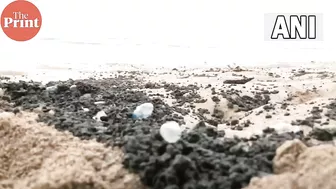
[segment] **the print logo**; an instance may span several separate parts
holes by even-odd
[[[2,29],[7,36],[13,40],[18,41],[26,41],[31,39],[37,35],[40,30],[42,23],[42,18],[41,14],[39,10],[35,5],[28,1],[24,0],[16,0],[6,6],[1,15],[1,25]]]
[[[318,14],[265,14],[265,40],[322,40],[322,15]]]

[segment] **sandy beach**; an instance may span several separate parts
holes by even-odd
[[[191,145],[190,138],[196,131],[201,138],[210,130],[199,130],[202,123],[205,128],[213,128],[215,133],[223,133],[210,140],[209,138],[200,139],[209,142],[209,150],[219,154],[210,141],[224,140],[224,146],[231,142],[230,152],[219,152],[227,155],[217,155],[224,159],[228,154],[245,159],[242,163],[245,165],[251,151],[246,151],[246,156],[232,151],[235,145],[246,145],[257,139],[256,145],[265,145],[263,140],[269,141],[265,152],[271,154],[270,159],[261,161],[256,168],[250,168],[257,172],[240,181],[231,178],[236,172],[229,173],[230,179],[216,186],[209,180],[210,185],[215,188],[227,186],[234,188],[262,188],[274,183],[274,189],[280,179],[287,179],[288,183],[281,188],[308,188],[306,179],[310,179],[309,184],[321,177],[303,176],[296,180],[301,170],[313,175],[321,171],[319,167],[311,163],[301,168],[303,162],[318,158],[322,162],[330,162],[334,157],[325,157],[329,151],[334,151],[333,140],[336,132],[334,106],[336,90],[336,65],[311,62],[304,65],[290,66],[283,65],[258,67],[248,67],[233,65],[220,68],[164,68],[150,69],[137,66],[116,64],[101,66],[93,72],[83,69],[67,67],[43,67],[30,73],[7,71],[0,72],[3,87],[0,91],[3,100],[1,118],[1,147],[8,150],[0,154],[0,158],[7,159],[0,166],[0,188],[10,188],[14,189],[25,188],[74,188],[81,186],[96,188],[136,188],[143,187],[156,188],[160,187],[183,188],[192,183],[184,180],[178,181],[185,184],[180,185],[168,180],[160,182],[148,180],[148,174],[161,178],[159,173],[153,173],[146,169],[135,166],[133,162],[140,161],[151,167],[150,160],[142,159],[136,149],[148,144],[149,136],[132,134],[127,138],[119,134],[117,130],[109,131],[112,127],[128,130],[121,125],[134,124],[120,113],[129,102],[133,108],[144,98],[155,102],[158,109],[150,120],[137,123],[144,125],[149,124],[153,129],[152,133],[154,137],[155,129],[168,120],[176,120],[185,131],[180,143],[170,146],[179,150],[179,145]],[[90,150],[97,156],[96,161],[106,161],[106,154],[116,154],[115,164],[121,175],[106,179],[106,174],[113,172],[114,167],[99,168],[88,159],[76,159]],[[55,87],[66,86],[61,93],[55,93],[52,101],[44,101],[45,88],[34,89],[38,86],[52,87],[51,80],[56,82]],[[82,106],[87,105],[88,112],[66,107],[64,103],[70,106],[77,104],[76,97],[68,97],[70,86],[76,86],[81,93],[78,99]],[[32,155],[23,150],[9,153],[11,149],[26,148],[24,142],[16,141],[18,137],[28,141],[36,141],[30,148],[41,151]],[[26,84],[5,85],[10,81],[18,82],[21,80],[43,82],[30,89],[24,89],[31,92],[19,92]],[[100,95],[112,95],[109,100],[105,96],[105,105],[92,105],[99,99],[95,91],[101,86],[103,90]],[[36,156],[39,160],[34,165],[21,159],[9,160],[12,156]],[[94,114],[103,109],[107,114],[108,122],[92,120]],[[120,138],[127,143],[119,145],[122,150],[106,147],[99,143],[116,144],[115,138]],[[83,131],[81,119],[92,122],[95,131]],[[169,166],[160,170],[167,173],[175,166],[174,162],[183,162],[174,155]],[[73,171],[71,175],[87,175],[78,177],[74,176],[62,181],[61,175],[69,168]],[[50,168],[48,161],[54,161],[52,168],[56,173],[49,172],[49,178],[38,178]],[[161,145],[165,144],[158,140],[148,147],[147,151],[158,151],[154,144]],[[27,165],[24,171],[14,166],[14,162]],[[81,101],[86,93],[91,93],[91,100]],[[327,182],[320,188],[332,188],[334,183]],[[73,163],[67,164],[60,159],[60,154]],[[198,143],[187,148],[207,148]],[[119,102],[113,101],[119,93],[124,95]],[[321,175],[330,177],[334,167]],[[201,172],[196,174],[209,176],[213,172]],[[138,140],[140,146],[136,147],[132,140]],[[79,170],[76,166],[85,167],[88,171]],[[72,126],[66,126],[64,122],[73,122]],[[258,158],[258,153],[254,152],[253,159]],[[162,159],[165,155],[152,155]],[[60,141],[53,144],[47,140]],[[297,159],[291,159],[292,156],[301,157]],[[260,163],[267,160],[268,165]],[[133,171],[141,176],[132,175]],[[117,118],[125,121],[116,122]],[[198,158],[206,158],[200,154]],[[198,162],[203,160],[189,160]],[[257,148],[252,145],[250,149]],[[52,154],[47,156],[47,151]],[[92,89],[86,88],[92,85]],[[82,93],[84,89],[89,91]],[[38,149],[44,147],[44,151]],[[100,167],[105,166],[98,163]],[[236,179],[240,178],[237,174]]]
[[[197,92],[207,103],[193,103],[195,111],[200,108],[209,110],[209,113],[204,115],[206,118],[210,119],[214,109],[223,111],[224,115],[221,119],[218,128],[226,130],[228,135],[249,136],[253,133],[260,134],[264,128],[271,127],[276,129],[280,132],[302,130],[308,133],[312,127],[291,126],[291,124],[297,120],[303,120],[311,115],[309,111],[316,106],[321,107],[325,114],[326,110],[323,106],[331,102],[335,96],[336,92],[336,85],[335,78],[336,67],[331,63],[320,63],[310,62],[303,65],[291,65],[255,67],[233,66],[226,66],[222,68],[195,68],[191,69],[181,68],[176,69],[164,68],[150,68],[138,66],[118,64],[107,65],[98,67],[94,73],[88,70],[68,67],[60,67],[56,68],[52,67],[42,66],[38,70],[28,73],[17,73],[6,71],[0,72],[1,75],[10,77],[13,81],[26,80],[40,81],[44,83],[51,81],[55,81],[71,79],[95,78],[96,79],[131,75],[135,74],[138,80],[146,82],[167,83],[171,83],[182,86],[193,85],[200,87]],[[257,94],[265,94],[271,98],[266,104],[272,107],[267,109],[261,106],[246,112],[239,111],[237,105],[230,108],[228,108],[229,101],[220,93],[223,91],[235,91],[237,96],[253,96]],[[242,130],[232,130],[226,123],[234,120],[238,120],[245,123],[248,119],[252,124],[251,126]],[[146,93],[153,96],[157,93],[165,95],[169,93],[163,87],[153,89],[141,89]],[[184,116],[187,118],[185,126],[190,127],[199,120],[196,114],[191,113]],[[246,78],[254,78],[244,84],[223,84],[227,80],[239,80]],[[330,120],[322,113],[321,123],[329,122],[329,125],[313,124],[317,126],[326,127],[335,124],[334,120]],[[165,102],[171,106],[177,101],[171,97],[164,97]],[[189,109],[190,103],[186,103],[182,108]],[[218,98],[218,102],[211,99],[214,97]],[[189,96],[186,92],[185,96]]]
[[[94,0],[81,1],[31,0],[24,1],[0,0],[2,33],[0,32],[1,49],[0,64],[0,189],[335,189],[336,157],[336,39],[334,22],[336,14],[332,1],[303,0],[278,2],[269,0],[241,1],[171,0],[167,1],[147,0]]]

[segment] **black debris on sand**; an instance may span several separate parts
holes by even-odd
[[[252,97],[246,95],[242,95],[240,91],[234,90],[228,90],[220,92],[224,99],[225,98],[233,105],[237,105],[240,112],[241,111],[249,111],[262,106],[268,104],[270,100],[270,96],[266,94],[261,95],[257,94]]]
[[[254,79],[255,78],[245,78],[241,79],[236,79],[230,80],[226,80],[222,83],[227,84],[245,84],[250,81]]]
[[[326,106],[326,107],[328,110],[326,114],[325,115],[329,118],[333,120],[336,120],[336,100],[333,100],[331,103]]]
[[[284,141],[296,138],[303,139],[303,132],[282,134],[266,133],[261,136],[255,136],[250,139],[228,138],[222,139],[223,133],[218,133],[213,127],[206,127],[204,122],[200,122],[193,131],[182,133],[182,139],[174,144],[169,144],[163,140],[159,133],[160,126],[167,121],[174,121],[184,124],[183,117],[174,115],[173,108],[164,103],[160,98],[150,98],[144,93],[137,89],[146,87],[145,83],[137,82],[131,78],[124,77],[119,79],[87,80],[70,80],[63,82],[54,82],[44,86],[39,83],[30,82],[6,83],[0,83],[0,87],[5,89],[8,100],[14,104],[12,111],[17,111],[16,107],[21,107],[25,110],[32,110],[40,107],[39,120],[55,127],[62,131],[67,130],[82,139],[95,139],[109,146],[120,146],[124,151],[125,155],[124,166],[130,170],[139,174],[143,183],[154,189],[239,189],[247,185],[252,177],[273,174],[272,161],[276,150]],[[146,102],[152,102],[155,108],[151,117],[143,120],[134,120],[130,116],[135,107]],[[182,102],[189,99],[184,99],[182,94],[175,90],[174,85],[165,86],[171,89],[175,97],[180,98]],[[98,112],[103,110],[107,115],[101,118],[102,121],[97,121],[91,118]],[[250,106],[245,106],[246,110],[252,108],[257,102],[252,99],[241,97],[246,102],[250,102]],[[56,86],[53,90],[52,86]]]

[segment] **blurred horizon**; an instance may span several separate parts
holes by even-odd
[[[0,35],[2,53],[1,58],[2,65],[7,65],[3,69],[32,69],[39,64],[48,64],[52,65],[73,64],[77,65],[90,64],[94,65],[109,63],[143,64],[151,66],[194,66],[207,64],[215,66],[235,63],[244,65],[261,64],[273,64],[279,62],[336,61],[335,47],[336,39],[336,31],[332,21],[336,18],[336,14],[333,10],[332,2],[327,0],[303,0],[291,1],[287,0],[279,2],[274,0],[245,0],[225,2],[218,0],[165,0],[144,0],[140,1],[130,0],[99,0],[91,1],[69,0],[48,1],[40,0],[30,0],[40,9],[42,16],[42,27],[38,35],[30,41],[24,42],[18,42],[8,39],[2,31]],[[323,13],[323,35],[324,41],[301,41],[297,42],[281,41],[264,41],[264,13]],[[10,0],[1,0],[0,5],[1,10],[10,2]]]

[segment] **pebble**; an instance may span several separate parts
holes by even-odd
[[[309,137],[310,136],[318,140],[323,141],[329,141],[333,140],[333,136],[334,137],[331,133],[326,130],[318,128],[313,128],[311,132],[309,133]]]
[[[71,85],[70,88],[70,90],[74,90],[77,89],[77,86],[75,85]]]
[[[93,118],[93,119],[97,121],[101,121],[101,117],[105,116],[106,117],[107,116],[105,112],[102,110],[98,112],[97,113]]]
[[[178,141],[181,137],[182,130],[178,123],[173,121],[172,122],[168,122],[164,124],[160,127],[160,134],[164,140],[168,142],[169,143],[174,143]]]
[[[49,109],[48,114],[52,115],[55,115],[55,111],[53,110],[50,110]]]
[[[51,92],[53,92],[57,90],[57,86],[50,86],[46,88],[46,91]]]
[[[93,103],[96,105],[101,105],[105,104],[105,101],[98,101]]]
[[[16,114],[20,112],[21,111],[17,108],[16,107],[13,111],[14,114]]]
[[[133,113],[133,118],[141,118],[139,119],[143,118],[145,119],[151,116],[153,111],[154,111],[154,105],[151,103],[144,103],[136,107]]]
[[[235,120],[237,119],[231,121],[231,125],[235,125],[239,124],[239,120]]]
[[[82,106],[82,110],[85,112],[89,112],[90,110],[87,108],[83,108]]]
[[[92,94],[88,93],[83,95],[78,99],[81,101],[85,101],[91,99],[91,95]]]

